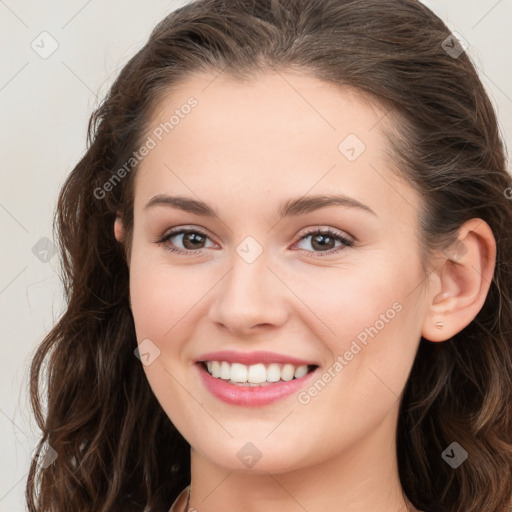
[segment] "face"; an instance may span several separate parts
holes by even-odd
[[[426,304],[420,255],[418,224],[419,198],[413,188],[393,175],[391,161],[385,157],[386,139],[381,130],[385,112],[354,93],[303,74],[269,72],[252,81],[240,82],[222,75],[198,75],[174,90],[157,106],[147,138],[149,150],[138,168],[135,182],[134,225],[130,266],[130,294],[138,342],[146,356],[144,369],[151,387],[166,413],[195,451],[217,465],[236,471],[247,470],[246,455],[262,456],[251,470],[278,473],[314,465],[361,447],[376,448],[393,444],[399,401],[419,343]],[[279,382],[256,387],[231,384],[248,371],[253,381],[270,376],[270,363],[277,363]],[[226,362],[219,366],[225,378],[209,377],[201,361],[215,359]],[[205,208],[183,209],[170,196],[206,203]],[[311,201],[312,196],[344,196],[340,203]],[[303,362],[312,372],[289,381]],[[234,351],[234,355],[206,356],[215,351]],[[120,236],[122,225],[118,219],[115,232]],[[226,364],[231,361],[246,363],[243,367]],[[254,352],[269,351],[266,358]]]

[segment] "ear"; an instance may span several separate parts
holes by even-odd
[[[118,211],[114,224],[114,235],[118,242],[122,242],[124,237],[124,231],[123,227],[122,218],[119,212]]]
[[[485,221],[476,218],[468,221],[460,228],[456,242],[440,256],[440,263],[436,265],[436,270],[429,275],[428,300],[426,313],[421,332],[423,337],[434,342],[445,341],[464,329],[477,315],[483,306],[488,293],[494,272],[496,259],[496,242],[491,229]]]
[[[116,218],[114,222],[114,235],[116,239],[119,243],[124,243],[124,228],[120,212],[117,212]],[[132,307],[129,288],[128,290],[128,299],[130,310]],[[128,268],[130,265],[130,255],[128,253],[126,257]]]
[[[125,231],[121,214],[118,211],[116,218],[114,222],[114,235],[117,241],[124,246],[125,257],[128,267],[130,266],[131,254],[131,243],[125,244]]]

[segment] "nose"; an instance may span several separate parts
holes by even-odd
[[[240,336],[253,334],[256,329],[278,327],[286,322],[289,312],[289,306],[286,296],[287,290],[284,284],[268,266],[268,261],[264,252],[252,263],[247,262],[237,254],[234,255],[232,268],[216,287],[216,291],[208,315],[211,322]]]

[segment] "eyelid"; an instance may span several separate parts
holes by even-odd
[[[348,239],[349,239],[355,243],[357,241],[356,237],[355,237],[348,232],[326,225],[319,225],[305,228],[297,235],[299,239],[317,232],[324,233],[329,231],[334,235],[338,237],[342,237]]]
[[[330,237],[341,242],[340,246],[324,251],[312,251],[303,249],[299,249],[306,257],[313,258],[335,256],[337,256],[341,253],[357,245],[356,239],[352,235],[346,234],[334,228],[328,227],[319,227],[315,228],[308,228],[304,234],[300,235],[298,240],[291,246],[294,247],[307,238],[320,235]]]
[[[153,242],[157,244],[164,244],[171,238],[175,236],[181,235],[185,234],[189,232],[197,233],[210,240],[214,243],[213,238],[202,228],[198,228],[193,226],[181,225],[183,226],[178,226],[165,231],[162,235],[158,236]],[[190,253],[198,253],[205,249],[199,249],[194,251],[192,250],[182,250]]]
[[[318,226],[307,227],[302,229],[297,236],[299,240],[316,232],[322,232],[330,231],[337,236],[348,238],[355,243],[358,239],[346,231],[344,231],[325,225],[316,225]],[[164,231],[155,241],[156,242],[161,239],[173,234],[178,234],[184,231],[196,231],[202,235],[212,240],[213,240],[213,237],[209,235],[207,230],[201,227],[198,227],[194,225],[180,225]]]
[[[342,251],[357,245],[357,239],[350,234],[328,226],[318,226],[314,227],[309,227],[304,229],[292,246],[294,247],[303,240],[311,236],[320,235],[325,235],[330,236],[342,242],[342,246],[324,251],[310,251],[303,249],[297,249],[310,257],[319,257],[337,254]],[[190,232],[197,233],[216,244],[206,230],[190,225],[182,225],[170,229],[160,236],[153,242],[159,245],[165,245],[169,239],[175,236],[186,234]],[[166,249],[171,252],[191,256],[202,254],[208,248],[190,249],[183,249],[175,247]]]
[[[194,225],[179,225],[174,227],[164,230],[162,234],[158,236],[156,241],[160,240],[160,239],[179,234],[181,234],[184,232],[196,232],[212,240],[213,238],[208,231],[203,228],[198,227]]]

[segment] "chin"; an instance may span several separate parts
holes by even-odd
[[[201,452],[202,456],[207,458],[216,465],[224,468],[229,471],[239,473],[262,474],[279,474],[303,468],[321,461],[306,460],[307,454],[302,457],[297,451],[297,444],[293,443],[288,447],[279,442],[274,443],[267,440],[249,442],[250,436],[245,436],[241,439],[235,438],[221,442],[217,442],[213,445],[199,446],[196,450]]]

